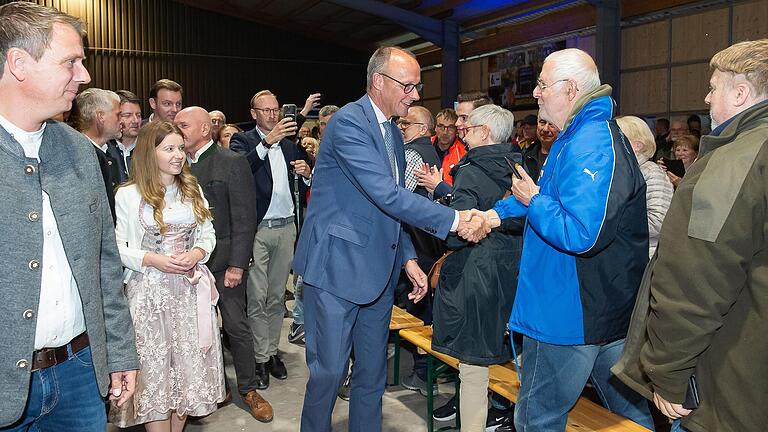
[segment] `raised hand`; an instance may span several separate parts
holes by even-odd
[[[320,101],[321,95],[320,93],[314,93],[309,95],[305,102],[304,106],[300,113],[306,117],[309,112],[314,108],[320,105]]]
[[[437,169],[437,166],[431,167],[425,163],[424,165],[415,169],[414,172],[418,180],[417,185],[425,187],[429,193],[433,193],[436,187],[442,180],[442,169]]]
[[[513,176],[511,190],[516,199],[525,206],[528,206],[532,197],[539,193],[540,188],[520,165],[516,168],[522,179],[522,181]]]
[[[295,135],[297,130],[297,125],[295,121],[292,117],[285,117],[277,123],[264,139],[264,144],[267,148],[277,143],[285,137]]]
[[[491,227],[488,220],[483,213],[476,209],[459,211],[459,225],[456,233],[465,240],[476,243],[486,237],[491,230]]]

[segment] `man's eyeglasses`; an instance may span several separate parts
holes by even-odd
[[[549,84],[544,83],[540,78],[536,80],[537,84],[537,85],[542,92],[546,90],[546,89],[555,85],[561,82],[569,81],[571,79],[561,79]]]
[[[402,129],[406,129],[415,124],[422,125],[424,125],[424,123],[418,122],[412,122],[404,120],[398,120],[396,125]]]
[[[253,110],[260,111],[265,114],[270,115],[272,115],[280,113],[280,109],[276,108],[277,109],[261,108],[252,108]]]
[[[415,88],[418,93],[422,91],[424,84],[422,83],[413,84],[409,83],[404,83],[384,73],[379,72],[379,74],[388,78],[394,81],[403,87],[404,94],[410,94]]]
[[[470,130],[476,128],[485,126],[483,125],[474,125],[472,126],[464,126],[458,129],[462,132],[465,134]]]
[[[436,131],[437,130],[443,130],[454,131],[456,130],[456,126],[454,125],[441,125],[439,124],[435,126]]]

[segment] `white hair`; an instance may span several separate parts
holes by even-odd
[[[79,111],[80,119],[80,127],[84,130],[90,127],[98,112],[106,112],[113,109],[113,103],[120,103],[120,98],[118,94],[112,91],[98,88],[89,88],[79,93],[76,99],[77,107]]]
[[[552,68],[553,73],[550,79],[553,82],[566,79],[571,79],[575,81],[580,92],[589,92],[600,86],[600,79],[596,64],[590,55],[584,51],[576,48],[569,48],[558,51],[552,53],[546,57],[545,62],[553,61]]]
[[[488,127],[490,131],[490,137],[494,143],[507,143],[515,129],[513,113],[497,105],[490,104],[481,106],[472,110],[468,117],[468,122],[475,126],[484,125]]]

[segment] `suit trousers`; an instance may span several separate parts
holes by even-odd
[[[231,351],[237,379],[237,387],[240,394],[244,395],[253,390],[257,390],[255,366],[253,358],[254,344],[247,314],[247,280],[248,274],[244,272],[242,281],[238,286],[230,288],[224,286],[225,270],[214,273],[217,289],[220,295],[218,305],[221,314],[222,324],[229,337]]]
[[[272,355],[276,355],[285,311],[284,306],[284,295],[293,257],[296,234],[296,226],[292,223],[283,226],[271,228],[264,226],[259,227],[254,239],[253,252],[254,265],[249,270],[247,286],[248,317],[254,341],[254,353],[255,361],[260,363],[267,362]]]
[[[309,374],[302,413],[301,432],[330,432],[332,412],[336,401],[337,391],[347,374],[350,351],[354,344],[355,361],[352,373],[348,431],[353,432],[380,432],[382,427],[382,398],[385,387],[387,370],[386,359],[387,344],[396,277],[375,301],[362,305],[352,303],[329,292],[305,283],[303,288],[305,320],[306,355]]]

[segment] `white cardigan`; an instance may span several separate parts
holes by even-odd
[[[125,268],[123,280],[126,283],[134,272],[145,272],[147,267],[142,265],[144,257],[148,251],[141,248],[142,240],[145,234],[145,230],[139,219],[140,212],[141,196],[136,185],[127,185],[119,188],[115,196],[116,216],[117,220],[116,229],[116,238],[122,263]],[[207,219],[202,225],[198,224],[194,234],[195,243],[193,247],[198,247],[206,252],[200,263],[205,263],[209,258],[216,244],[215,233],[211,219]],[[209,208],[209,202],[203,197],[205,206]],[[204,191],[200,190],[201,196]]]

